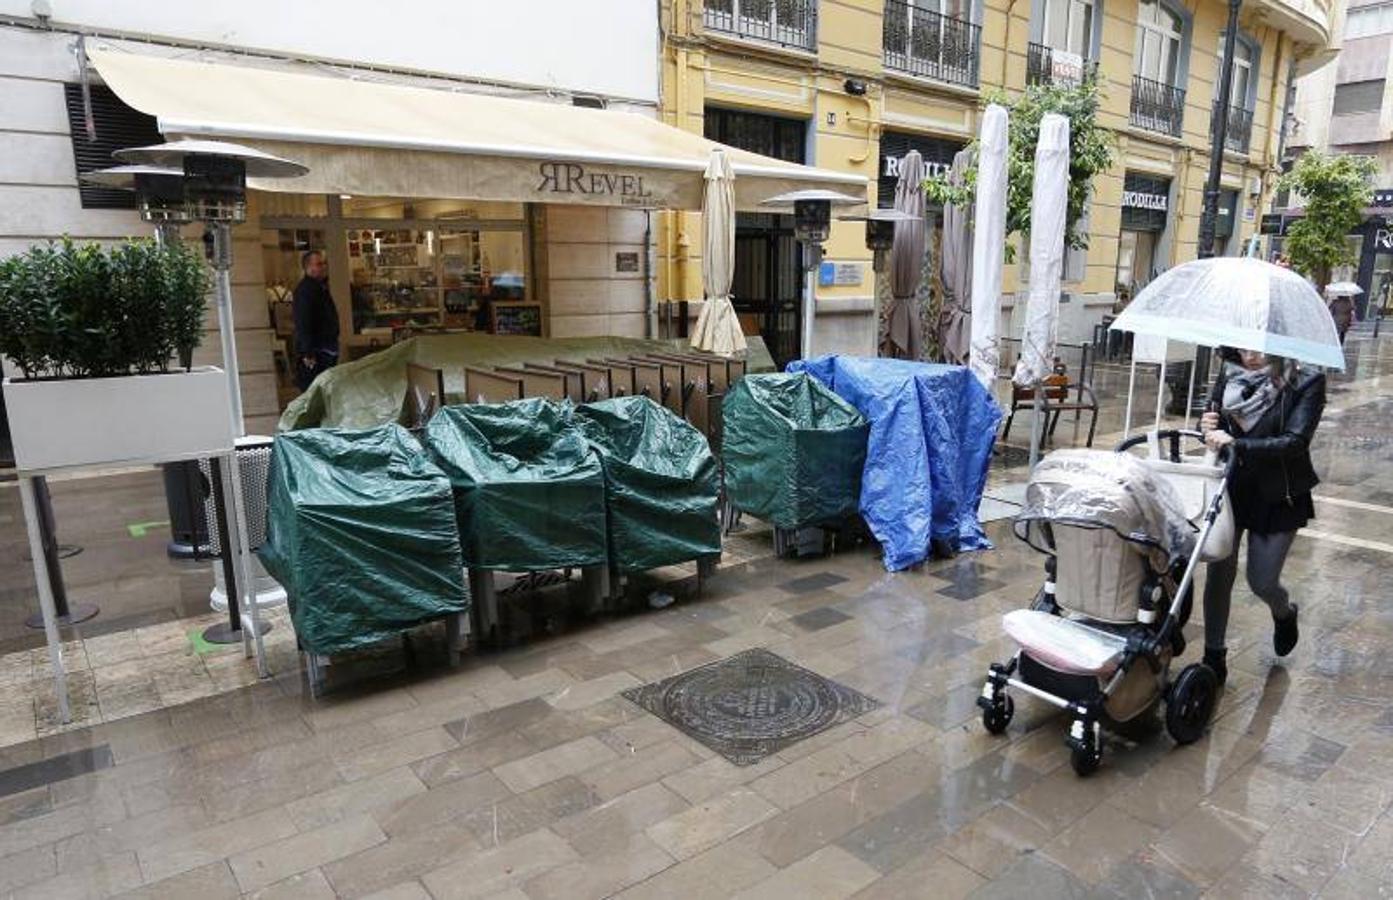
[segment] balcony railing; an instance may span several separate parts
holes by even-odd
[[[1080,55],[1057,51],[1047,46],[1031,42],[1028,46],[1027,69],[1027,84],[1067,84],[1080,82],[1088,72],[1096,70],[1097,64]]]
[[[1181,134],[1185,100],[1185,90],[1134,74],[1130,113],[1130,121],[1132,125],[1177,137]]]
[[[1230,105],[1228,112],[1224,149],[1246,155],[1249,151],[1253,120],[1253,111]],[[1220,114],[1220,105],[1216,102],[1213,108],[1211,123],[1211,136]]]
[[[903,0],[886,0],[883,21],[884,62],[887,68],[915,75],[973,88],[978,86],[981,27],[969,22],[915,7]]]
[[[704,23],[706,28],[740,37],[808,51],[816,50],[817,0],[706,0],[704,11]]]

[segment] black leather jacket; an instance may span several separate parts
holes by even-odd
[[[1310,456],[1310,445],[1320,421],[1326,401],[1326,378],[1322,373],[1303,373],[1280,393],[1278,400],[1247,433],[1221,413],[1222,427],[1235,437],[1234,448],[1237,464],[1231,489],[1234,511],[1240,525],[1260,533],[1294,530],[1305,524],[1314,514],[1311,491],[1320,483]],[[1226,378],[1220,375],[1210,399],[1221,405]]]

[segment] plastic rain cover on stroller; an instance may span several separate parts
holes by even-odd
[[[1156,571],[1161,572],[1193,553],[1196,536],[1180,495],[1169,482],[1136,457],[1104,451],[1079,449],[1054,451],[1039,462],[1027,486],[1024,506],[1015,521],[1015,534],[1040,552],[1056,552],[1050,528],[1054,524],[1093,529],[1109,529],[1125,540],[1146,548]]]

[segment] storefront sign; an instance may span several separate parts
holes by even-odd
[[[540,181],[535,190],[541,193],[619,197],[625,204],[644,205],[651,202],[652,194],[644,188],[644,176],[604,172],[587,172],[584,166],[576,163],[544,162],[539,164]]]
[[[1385,228],[1376,230],[1374,238],[1374,247],[1377,252],[1393,252],[1393,231]]]
[[[1373,202],[1372,206],[1379,207],[1393,207],[1393,188],[1387,188],[1383,189],[1378,189],[1374,191]]]
[[[1168,210],[1168,197],[1163,194],[1157,194],[1140,191],[1133,191],[1129,190],[1123,192],[1122,205],[1125,207],[1164,212]]]
[[[966,145],[962,142],[898,132],[883,132],[880,142],[880,163],[878,185],[878,207],[887,208],[893,205],[895,189],[900,175],[900,165],[905,155],[911,150],[917,150],[923,159],[926,177],[937,177],[945,174],[951,169],[953,157]]]
[[[860,286],[863,282],[863,264],[857,263],[844,263],[822,262],[819,267],[819,286]]]

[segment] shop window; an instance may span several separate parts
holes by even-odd
[[[1345,83],[1336,86],[1331,114],[1337,116],[1377,112],[1381,109],[1386,81],[1385,79],[1379,79]]]
[[[66,106],[77,175],[81,176],[90,172],[118,165],[112,154],[119,149],[163,143],[164,139],[154,119],[121,101],[112,90],[102,85],[89,85],[92,132],[89,131],[81,84],[64,84]],[[85,184],[79,180],[79,195],[82,209],[133,209],[138,206],[134,192]]]

